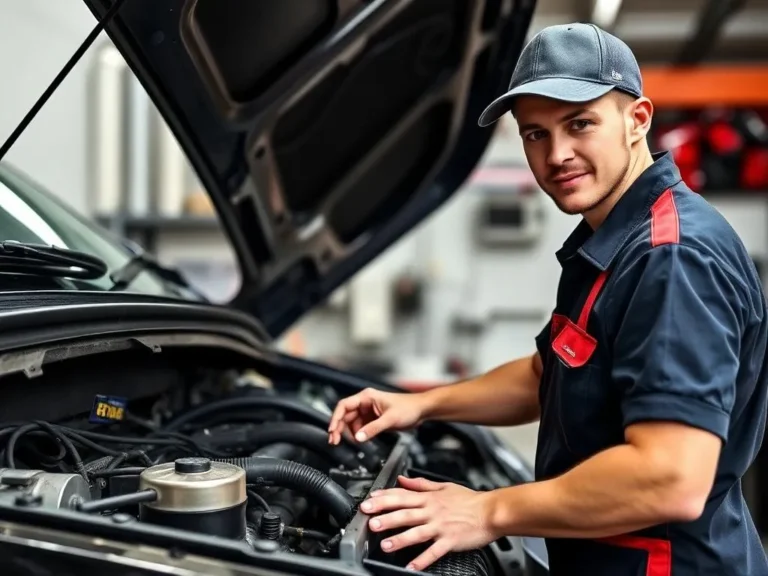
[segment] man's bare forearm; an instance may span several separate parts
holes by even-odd
[[[540,414],[538,396],[541,373],[541,361],[538,355],[522,358],[503,365],[476,378],[448,386],[442,386],[423,393],[425,404],[425,419],[451,421],[494,426],[510,426],[522,424],[537,420]]]
[[[693,521],[700,515],[710,489],[718,452],[708,449],[696,457],[690,455],[658,457],[629,443],[608,449],[590,458],[561,476],[548,480],[487,492],[487,513],[493,530],[503,534],[545,537],[601,538],[627,533],[662,523]]]

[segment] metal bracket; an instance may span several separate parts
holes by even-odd
[[[345,530],[339,544],[339,554],[342,561],[360,565],[364,557],[368,556],[368,520],[369,516],[358,510],[356,514]],[[398,475],[402,474],[407,465],[408,457],[408,448],[413,440],[413,436],[408,434],[401,434],[398,440],[373,484],[370,491],[387,488],[394,486]]]
[[[0,356],[0,375],[8,374],[22,371],[29,379],[43,375],[42,365],[45,357],[46,350],[39,350],[12,353],[8,353]]]

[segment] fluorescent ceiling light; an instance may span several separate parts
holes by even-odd
[[[616,20],[622,4],[622,0],[594,0],[592,15],[591,19],[593,23],[602,28],[611,28],[614,24]]]

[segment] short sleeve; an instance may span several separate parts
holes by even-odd
[[[541,330],[535,337],[535,342],[536,348],[542,359],[546,358],[550,342],[552,319],[551,315]]]
[[[627,289],[629,298],[622,298],[623,308],[613,344],[612,377],[622,394],[623,426],[643,421],[675,421],[709,431],[726,442],[737,379],[743,318],[742,289],[715,259],[689,247],[671,244],[654,248],[625,272],[619,280]]]

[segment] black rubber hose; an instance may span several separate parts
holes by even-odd
[[[184,413],[168,423],[163,427],[163,431],[179,431],[183,426],[210,415],[231,410],[241,412],[248,409],[256,409],[273,408],[290,414],[298,420],[319,427],[325,433],[330,422],[330,416],[304,404],[300,401],[282,397],[265,396],[246,398],[230,398],[213,402],[196,407]],[[365,455],[366,468],[375,469],[379,462],[379,456],[376,447],[370,443],[361,443],[355,447]]]
[[[300,492],[311,501],[315,501],[335,519],[339,526],[346,526],[355,514],[355,501],[342,487],[325,474],[311,467],[292,461],[258,457],[243,458],[217,459],[215,461],[227,463],[241,467],[246,471],[246,483],[258,485],[268,483]]]
[[[272,512],[271,508],[265,499],[261,496],[252,490],[248,489],[247,494],[248,498],[254,500],[261,507],[264,512]]]
[[[8,442],[7,447],[6,459],[8,467],[12,469],[16,467],[14,456],[15,445],[22,436],[27,433],[39,428],[47,432],[55,439],[63,444],[71,456],[73,461],[76,472],[82,476],[87,483],[89,481],[83,461],[78,451],[69,439],[61,432],[49,423],[42,421],[34,421],[36,422],[19,427],[11,436]]]
[[[106,470],[102,469],[89,472],[90,477],[95,478],[109,478],[126,475],[129,476],[139,476],[147,468],[143,467],[127,467],[123,468],[118,468],[110,470]]]
[[[217,449],[224,446],[243,445],[253,451],[275,443],[286,443],[304,448],[324,456],[334,463],[342,465],[350,469],[356,469],[360,463],[356,451],[348,444],[341,444],[337,446],[328,444],[328,434],[321,429],[310,424],[295,422],[274,422],[246,429],[237,428],[212,434],[207,438],[207,444]],[[375,466],[378,461],[370,462],[364,461],[365,467]]]
[[[291,413],[297,419],[324,428],[328,426],[330,417],[315,409],[298,401],[281,397],[267,396],[260,397],[232,398],[211,402],[191,409],[163,426],[163,431],[178,431],[185,425],[201,419],[211,414],[233,410],[241,411],[248,409],[276,408],[283,412]]]

